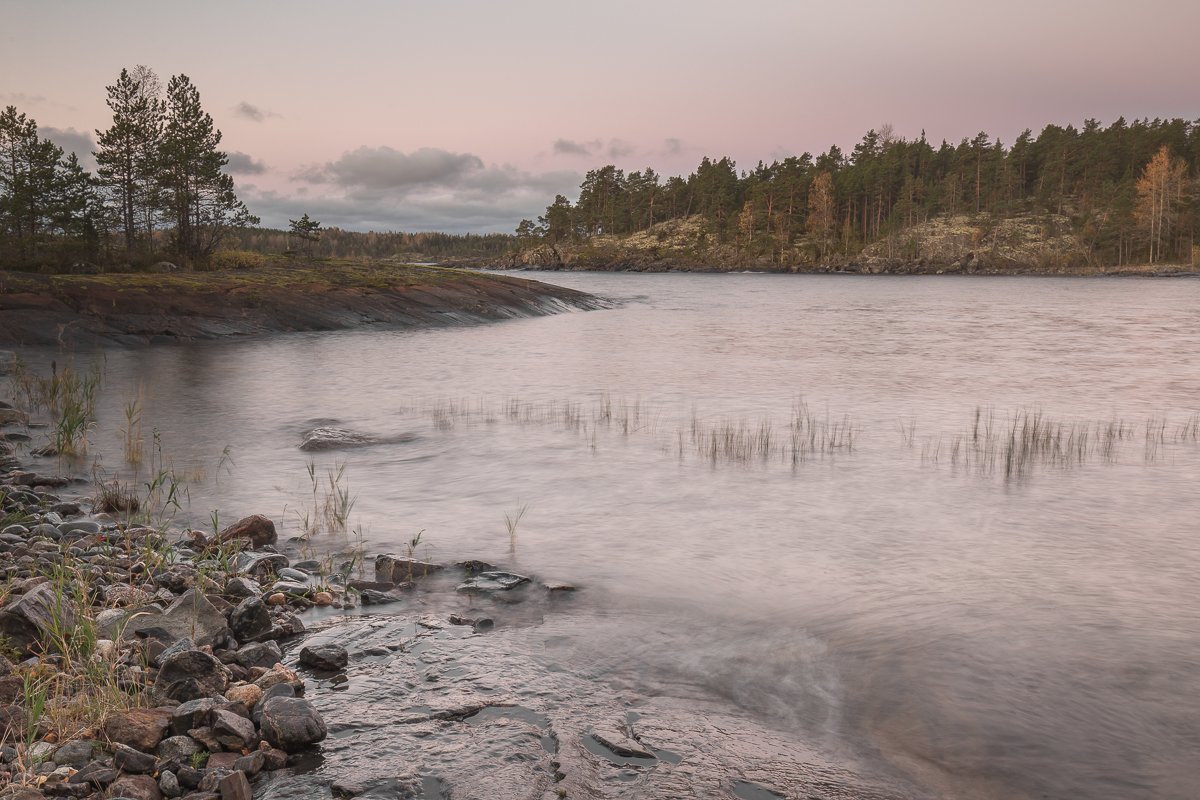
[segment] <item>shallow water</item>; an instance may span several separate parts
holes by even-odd
[[[573,604],[556,610],[553,626],[568,644],[553,656],[601,686],[628,686],[647,696],[721,707],[824,754],[833,763],[855,764],[950,797],[1184,798],[1200,784],[1200,536],[1200,448],[1186,426],[1200,408],[1200,282],[1192,280],[696,275],[546,274],[543,279],[617,299],[614,309],[462,328],[285,335],[251,341],[108,352],[99,425],[92,439],[101,474],[130,474],[120,457],[125,404],[143,387],[142,427],[150,457],[157,429],[163,461],[188,480],[189,501],[178,516],[202,528],[250,513],[267,513],[298,534],[314,500],[306,465],[313,460],[318,478],[344,464],[342,483],[356,495],[346,535],[320,534],[313,548],[400,552],[421,531],[417,551],[434,559],[480,558],[583,587]],[[1003,455],[1012,418],[1035,413],[1088,439],[1074,455],[1033,452],[1014,469]],[[341,451],[301,453],[300,436],[318,425],[334,425],[397,441]],[[693,435],[717,432],[745,445],[770,420],[767,457],[700,453]],[[802,401],[817,441],[847,421],[853,435],[830,446],[792,447],[788,425]],[[974,438],[976,408],[994,426],[991,439]]]

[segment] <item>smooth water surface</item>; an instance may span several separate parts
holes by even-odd
[[[107,352],[106,383],[92,452],[103,453],[100,473],[120,473],[123,408],[143,386],[142,427],[150,454],[156,428],[164,460],[191,483],[183,518],[200,528],[250,513],[267,513],[297,533],[315,501],[305,466],[314,459],[318,479],[339,466],[356,500],[349,518],[367,552],[398,551],[421,532],[418,551],[435,559],[482,558],[583,587],[569,613],[574,659],[602,681],[633,683],[650,694],[715,698],[831,755],[862,761],[951,797],[1180,798],[1195,796],[1200,778],[1200,448],[1187,423],[1200,409],[1200,282],[1192,280],[696,275],[546,274],[543,279],[616,299],[614,309],[462,328],[285,335],[249,341]],[[1022,412],[1089,432],[1078,458],[1035,454],[1016,471],[1005,469],[1006,425]],[[298,450],[301,433],[317,424],[334,424],[386,438],[415,433],[416,440],[313,455]],[[853,441],[791,455],[787,425],[802,402],[817,427],[849,424]],[[768,457],[733,458],[697,452],[696,434],[771,431]],[[969,458],[977,410],[992,421],[991,455]],[[315,547],[353,546],[355,535],[321,534]]]

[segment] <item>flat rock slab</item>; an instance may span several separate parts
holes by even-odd
[[[500,571],[488,571],[480,573],[476,576],[468,579],[459,585],[456,590],[460,593],[488,593],[508,591],[532,582],[528,577]]]

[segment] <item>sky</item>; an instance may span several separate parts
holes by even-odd
[[[88,159],[96,131],[111,124],[105,89],[125,67],[147,64],[163,79],[188,74],[220,131],[240,196],[267,227],[282,227],[305,212],[325,225],[357,230],[511,232],[522,218],[536,218],[559,192],[574,200],[584,172],[611,163],[629,171],[650,167],[664,175],[690,173],[704,156],[730,156],[742,170],[784,156],[851,148],[868,130],[890,124],[898,136],[958,141],[984,131],[1008,144],[1025,128],[1127,117],[1200,118],[1200,1],[1012,0],[1002,3],[961,0],[864,0],[851,4],[796,0],[484,1],[466,0],[312,2],[308,0],[192,3],[3,0],[0,4],[0,105],[13,105],[37,121],[42,134]]]

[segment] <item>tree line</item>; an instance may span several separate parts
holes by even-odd
[[[984,132],[955,144],[897,137],[889,126],[869,131],[848,154],[836,146],[819,155],[805,153],[739,172],[733,159],[705,157],[691,175],[663,178],[651,168],[627,173],[612,164],[587,172],[574,203],[559,194],[536,221],[523,219],[515,231],[522,243],[584,242],[600,234],[629,235],[669,220],[698,216],[703,222],[704,235],[734,246],[744,258],[784,263],[799,259],[847,256],[936,216],[964,214],[998,217],[1051,213],[1067,216],[1093,261],[1103,264],[1192,260],[1200,218],[1200,123],[1180,119],[1127,121],[1121,118],[1106,127],[1089,118],[1081,127],[1048,125],[1036,137],[1028,128],[1008,146]]]
[[[6,267],[67,266],[82,261],[143,263],[166,254],[191,265],[207,259],[231,229],[259,222],[236,196],[232,177],[223,170],[229,158],[219,147],[223,136],[201,104],[199,92],[187,75],[172,76],[164,89],[154,70],[142,66],[122,70],[115,84],[105,87],[113,124],[104,131],[97,130],[96,174],[82,170],[75,153],[64,155],[62,148],[39,135],[36,121],[9,105],[0,116],[0,264]]]
[[[302,240],[296,225],[299,221],[292,221],[290,230],[263,228],[244,228],[230,231],[227,241],[229,246],[263,253],[280,253],[302,250],[309,255],[325,258],[363,258],[372,259],[405,258],[417,261],[451,260],[456,258],[503,260],[513,250],[514,238],[512,234],[454,234],[438,232],[359,232],[345,230],[335,226],[320,229],[318,238]]]

